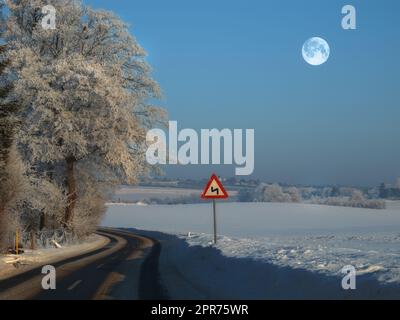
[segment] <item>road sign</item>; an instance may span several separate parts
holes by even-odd
[[[224,199],[228,198],[228,194],[224,188],[222,184],[218,178],[215,174],[213,174],[210,179],[205,188],[201,196],[201,198],[206,199]]]
[[[217,230],[216,209],[216,199],[224,199],[228,198],[228,194],[224,188],[222,184],[218,178],[215,174],[213,174],[210,179],[205,188],[201,196],[201,198],[206,199],[212,199],[213,201],[213,215],[214,237],[214,242],[216,245],[217,241]]]

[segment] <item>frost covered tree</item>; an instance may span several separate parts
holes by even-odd
[[[9,44],[8,56],[13,61],[11,70],[16,79],[14,94],[20,98],[24,111],[23,116],[24,122],[18,136],[19,142],[27,151],[25,155],[32,165],[52,172],[51,177],[66,189],[67,202],[63,224],[70,227],[73,220],[76,205],[79,200],[78,176],[83,172],[94,181],[113,183],[134,183],[147,169],[144,156],[146,128],[163,117],[163,112],[147,103],[148,99],[159,96],[159,88],[150,75],[150,69],[145,60],[145,52],[130,34],[127,25],[110,12],[92,9],[75,0],[54,0],[50,3],[56,10],[56,30],[43,29],[41,21],[44,17],[41,8],[48,4],[45,0],[8,0],[9,11],[6,38]]]
[[[359,190],[354,189],[352,192],[350,199],[351,200],[349,200],[353,207],[365,207],[366,205],[366,200],[362,192]]]
[[[267,202],[280,202],[284,203],[287,202],[291,202],[291,199],[289,194],[283,192],[282,188],[277,184],[273,184],[266,187],[264,191],[264,201]]]
[[[255,191],[256,195],[256,201],[267,202],[291,202],[291,196],[287,193],[284,192],[281,187],[277,184],[268,185],[266,184],[260,184],[256,189]]]
[[[398,189],[400,189],[400,177],[396,179],[396,182],[395,187]]]
[[[36,174],[32,174],[28,175],[28,168],[21,158],[20,151],[17,146],[16,141],[16,134],[20,129],[21,122],[18,118],[21,107],[18,100],[13,97],[13,82],[5,71],[9,68],[10,62],[6,57],[5,52],[8,46],[4,44],[0,48],[0,249],[3,249],[10,245],[17,228],[23,228],[25,229],[33,227],[32,221],[36,220],[38,213],[44,213],[50,216],[55,217],[60,211],[60,206],[64,205],[62,192],[51,182]],[[3,7],[3,2],[0,1],[0,12]],[[1,23],[0,31],[4,30],[4,25]],[[0,19],[2,23],[4,19]]]
[[[267,202],[271,202],[292,203],[290,202],[299,203],[303,201],[302,197],[297,187],[291,187],[287,188],[286,193],[279,184],[260,184],[255,190],[256,197],[255,198],[256,201]]]
[[[20,217],[20,206],[25,198],[25,193],[28,189],[29,184],[25,172],[25,166],[20,158],[14,143],[9,149],[6,159],[1,165],[0,172],[1,176],[0,187],[0,251],[2,251],[12,237],[16,229],[19,225]]]
[[[287,192],[290,196],[290,198],[291,202],[298,203],[302,202],[302,197],[298,189],[299,188],[293,187],[289,187],[291,188],[288,188]]]
[[[15,135],[18,125],[17,114],[19,110],[19,106],[17,102],[11,98],[12,84],[6,74],[5,70],[10,63],[5,56],[6,44],[0,45],[0,251],[7,245],[7,240],[10,234],[18,222],[17,208],[22,198],[27,185],[26,177],[24,176],[25,168],[21,160],[15,144]],[[0,0],[0,32],[4,31],[3,11],[4,3]]]

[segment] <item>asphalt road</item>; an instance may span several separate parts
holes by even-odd
[[[43,276],[41,272],[42,266],[7,279],[0,281],[0,299],[65,300],[120,299],[168,299],[167,294],[160,284],[158,269],[158,259],[160,252],[160,243],[154,239],[137,235],[130,232],[113,229],[99,229],[98,234],[109,238],[110,242],[105,246],[92,252],[84,254],[58,262],[52,265],[56,268],[56,290],[43,290],[41,283]]]

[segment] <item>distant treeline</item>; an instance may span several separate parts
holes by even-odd
[[[382,183],[379,188],[379,197],[383,199],[400,199],[400,188],[396,186],[397,187],[388,186],[384,183]]]

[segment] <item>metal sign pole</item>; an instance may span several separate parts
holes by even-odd
[[[218,243],[217,242],[217,233],[216,216],[216,201],[217,200],[213,199],[213,212],[214,228],[214,244]]]
[[[214,244],[218,243],[217,242],[217,228],[216,205],[216,199],[226,199],[228,198],[228,194],[221,183],[218,178],[214,173],[209,180],[201,196],[202,199],[212,199],[213,201],[213,218]]]

